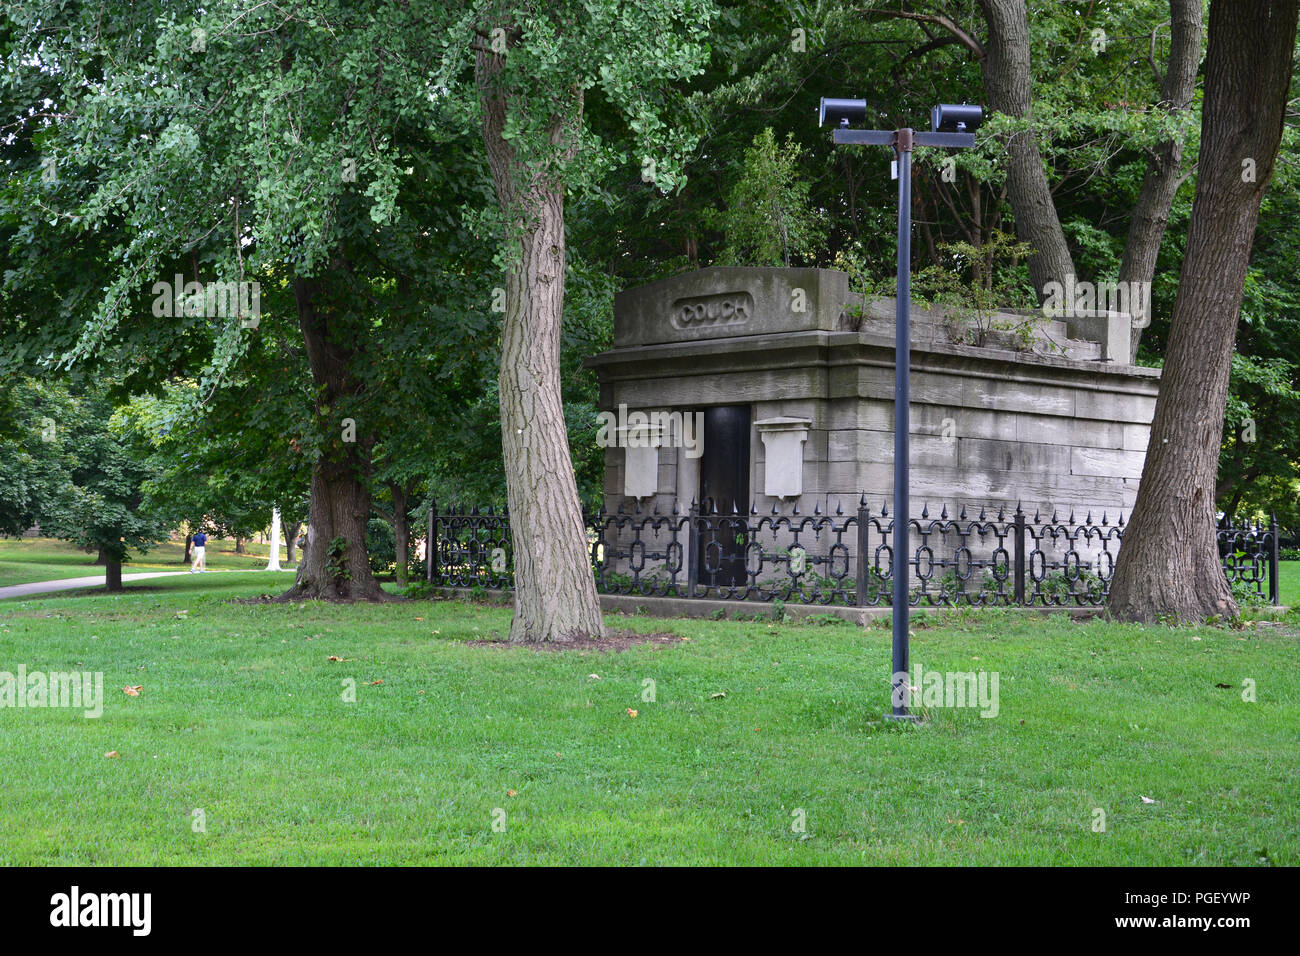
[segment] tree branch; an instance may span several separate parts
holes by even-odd
[[[862,11],[872,15],[893,18],[900,18],[922,23],[929,23],[937,25],[948,31],[980,61],[986,56],[984,47],[976,38],[959,27],[952,19],[942,14],[922,14],[899,10],[875,10],[873,11]]]

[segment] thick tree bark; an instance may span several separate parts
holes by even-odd
[[[1030,243],[1035,252],[1026,260],[1031,279],[1041,301],[1044,297],[1044,287],[1050,281],[1064,282],[1075,270],[1047,179],[1036,135],[1028,130],[1012,135],[1007,142],[1007,196],[1014,212],[1016,232],[1021,240]],[[990,34],[980,63],[989,105],[993,110],[1021,120],[1032,115],[1032,81],[1029,34],[1025,0],[978,0]]]
[[[1272,173],[1282,130],[1296,34],[1298,0],[1236,4],[1216,0],[1211,6],[1198,180],[1164,368],[1139,495],[1118,556],[1107,607],[1119,619],[1149,621],[1161,618],[1185,622],[1237,615],[1238,610],[1221,567],[1215,532],[1215,490],[1231,361],[1245,276],[1262,196]]]
[[[1179,135],[1158,144],[1150,160],[1133,212],[1121,264],[1119,278],[1121,283],[1141,282],[1149,286],[1154,276],[1157,258],[1172,204],[1182,179],[1183,136]],[[1176,117],[1186,112],[1192,102],[1202,50],[1202,0],[1170,0],[1171,18],[1170,57],[1161,85],[1162,102],[1170,114]],[[1149,295],[1146,315],[1135,316],[1130,345],[1131,361],[1136,361],[1141,333],[1151,320]]]
[[[240,555],[246,555],[247,551],[244,538],[240,536],[236,536],[235,541],[235,554]]]
[[[496,192],[514,241],[516,257],[507,272],[499,380],[500,411],[514,559],[515,607],[509,639],[516,642],[566,641],[605,633],[592,570],[563,411],[560,376],[560,337],[565,278],[564,182],[553,168],[525,167],[503,135],[509,110],[540,108],[498,82],[503,60],[480,46],[476,52],[475,73],[484,110],[483,136]],[[561,144],[581,119],[582,93],[575,84],[571,101],[553,120],[552,143]]]
[[[192,550],[193,534],[187,534],[185,541],[184,555],[182,561],[183,564],[188,565],[192,562]]]
[[[106,560],[106,590],[112,592],[119,592],[123,590],[122,577],[122,562],[115,560]]]
[[[97,555],[94,564],[99,565],[105,565],[108,563],[106,553],[101,547],[97,551]]]
[[[359,386],[351,373],[355,344],[344,330],[331,327],[331,311],[322,303],[323,290],[316,280],[295,278],[293,286],[303,336],[316,390],[316,412],[326,443],[313,463],[310,492],[308,545],[298,566],[294,585],[279,598],[284,601],[308,599],[381,601],[387,598],[370,570],[365,542],[366,525],[372,507],[367,479],[370,443],[358,428],[355,441],[342,441],[342,430],[333,413],[341,399],[355,394]]]

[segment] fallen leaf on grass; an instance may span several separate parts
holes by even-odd
[[[381,685],[384,683],[384,679],[378,679],[372,682],[368,682],[366,686],[370,686]]]
[[[594,681],[602,678],[597,674],[593,673],[588,675],[588,680]]]
[[[638,711],[630,708],[626,710],[627,715],[632,718],[636,718],[638,715]]]
[[[135,686],[126,686],[122,688],[123,692],[128,696],[133,697],[138,697],[143,689],[143,685],[137,685]]]
[[[345,658],[338,656],[332,655],[327,659],[331,662],[345,662],[353,660]]]
[[[1157,801],[1151,798],[1149,798],[1143,795],[1139,795],[1141,800],[1145,804],[1155,804]]]
[[[120,756],[119,752],[115,750],[107,752],[104,755],[105,758],[119,758]]]
[[[714,692],[709,695],[710,699],[718,699],[728,697],[727,692],[723,691],[721,692]]]
[[[517,796],[517,791],[512,789],[508,789],[505,794],[509,797],[513,797]]]

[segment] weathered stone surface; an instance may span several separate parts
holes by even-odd
[[[841,311],[848,298],[848,276],[841,272],[817,269],[741,268],[713,267],[664,279],[615,295],[615,347],[784,332],[837,328]]]
[[[809,429],[801,444],[799,509],[853,507],[864,491],[877,511],[893,492],[893,300],[854,300],[843,273],[806,269],[706,269],[621,293],[615,303],[615,348],[588,361],[600,380],[600,407],[693,409],[713,405],[750,405],[752,423],[781,418],[807,419]],[[982,349],[957,341],[963,329],[942,311],[913,309],[911,478],[914,509],[947,501],[951,510],[1023,506],[1028,510],[1130,509],[1135,498],[1159,381],[1159,371],[1127,365],[1127,316],[1104,313],[1061,321],[1009,310],[996,316],[1006,327]],[[698,493],[700,462],[661,448],[654,503],[668,507],[674,494],[686,505]],[[770,451],[756,423],[750,441],[749,486],[760,511],[777,499],[766,495]],[[625,462],[622,449],[607,455],[606,502],[613,505],[623,490]],[[1032,330],[1032,348],[1018,349],[1017,322]],[[786,474],[772,489],[791,487]]]

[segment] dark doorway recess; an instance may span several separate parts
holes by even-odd
[[[704,409],[703,449],[700,472],[700,513],[702,518],[697,559],[698,579],[701,584],[728,587],[742,586],[746,583],[745,551],[747,544],[744,522],[729,518],[734,514],[746,515],[750,506],[750,450],[751,410],[749,406],[719,406]]]

